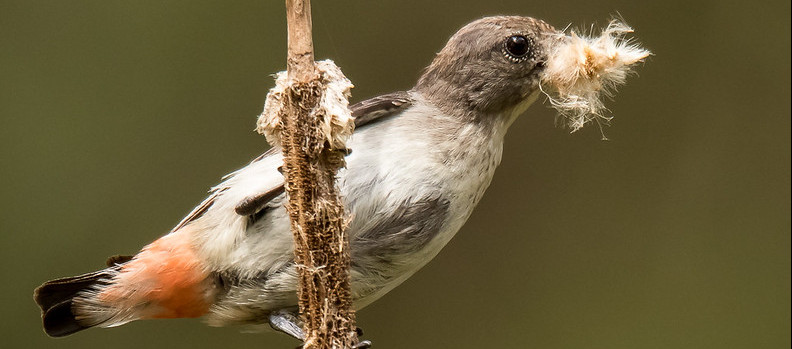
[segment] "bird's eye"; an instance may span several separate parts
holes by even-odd
[[[508,55],[515,59],[521,59],[527,56],[530,50],[530,40],[522,35],[514,35],[506,39],[505,46],[505,50]]]

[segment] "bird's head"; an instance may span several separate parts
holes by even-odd
[[[482,18],[465,26],[452,36],[446,45],[438,54],[419,80],[415,89],[446,112],[476,115],[496,113],[515,106],[539,90],[541,72],[545,67],[549,50],[548,44],[559,34],[553,27],[543,21],[527,17],[509,16],[498,16]]]
[[[444,112],[456,115],[467,115],[474,119],[489,118],[495,115],[515,115],[523,111],[541,92],[545,92],[561,115],[584,119],[580,126],[569,124],[576,129],[603,109],[600,99],[602,94],[608,95],[615,85],[623,83],[630,66],[646,57],[649,53],[623,37],[631,28],[614,21],[597,38],[581,37],[572,32],[569,36],[541,20],[523,16],[496,16],[482,18],[466,25],[453,35],[419,79],[415,89]]]

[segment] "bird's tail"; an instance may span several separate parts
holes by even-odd
[[[134,257],[112,257],[108,261],[108,268],[84,275],[53,280],[45,283],[35,290],[34,297],[42,312],[44,330],[50,336],[61,337],[92,327],[114,327],[137,319],[198,317],[207,313],[216,293],[216,288],[203,263],[198,257],[190,241],[188,231],[182,230],[164,236],[148,245]]]
[[[34,299],[41,309],[44,331],[49,335],[55,337],[65,336],[91,327],[101,325],[113,317],[109,314],[105,317],[96,317],[87,322],[85,316],[75,313],[75,303],[89,295],[109,286],[114,278],[118,274],[122,264],[130,260],[132,256],[115,256],[108,259],[108,268],[94,272],[72,277],[61,278],[49,281],[38,287],[34,292]]]

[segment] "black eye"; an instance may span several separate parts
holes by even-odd
[[[505,48],[508,54],[515,58],[523,58],[529,53],[530,49],[530,42],[525,36],[519,35],[515,35],[506,39]]]

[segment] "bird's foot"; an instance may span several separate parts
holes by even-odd
[[[301,322],[298,315],[293,312],[285,310],[281,310],[271,313],[269,316],[269,323],[272,328],[278,331],[280,331],[289,335],[300,341],[304,341],[305,335],[302,329]]]
[[[298,340],[303,341],[305,340],[305,335],[302,329],[302,323],[298,315],[294,312],[286,310],[281,310],[271,313],[269,316],[269,323],[272,328],[278,331],[288,334]],[[363,340],[354,345],[351,349],[370,349],[372,345],[372,342],[367,340]],[[357,336],[363,336],[363,330],[357,326],[355,330]],[[300,345],[295,349],[302,349],[304,345]]]
[[[370,349],[372,345],[371,341],[367,340],[362,340],[364,341],[361,341],[354,346],[353,349]]]

